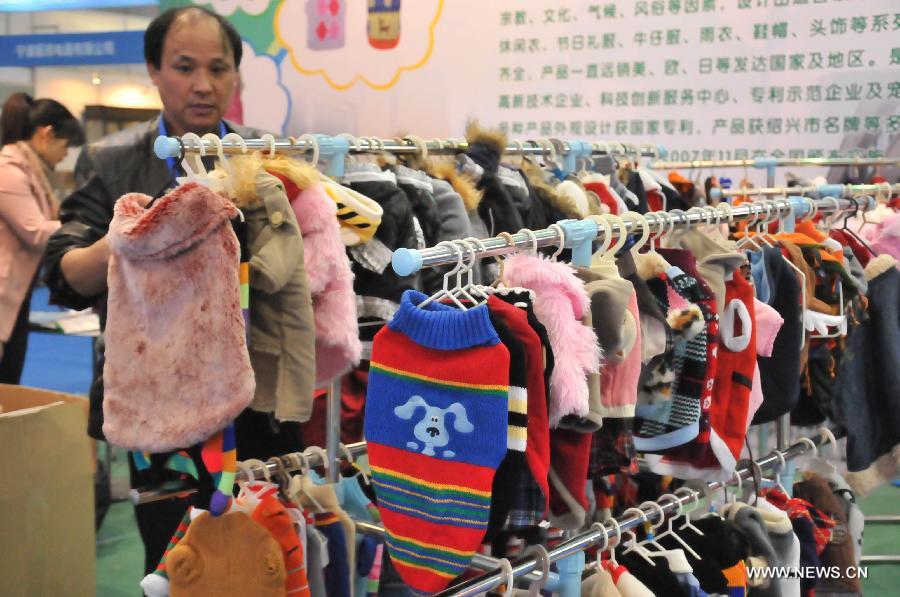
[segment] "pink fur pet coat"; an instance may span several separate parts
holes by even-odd
[[[315,328],[316,376],[317,387],[323,387],[331,381],[347,372],[360,361],[362,348],[358,335],[356,296],[353,289],[353,274],[340,234],[336,203],[326,194],[323,184],[317,181],[318,174],[310,167],[294,162],[292,168],[282,162],[280,169],[278,162],[270,161],[266,168],[283,182],[303,236],[305,269],[312,297]]]
[[[589,399],[588,376],[599,373],[601,352],[597,337],[593,329],[581,323],[590,307],[590,301],[583,283],[568,264],[552,261],[540,256],[518,253],[507,258],[504,265],[502,282],[509,287],[522,287],[535,291],[534,311],[541,323],[546,327],[554,358],[554,367],[550,381],[549,422],[551,428],[556,428],[562,418],[567,415],[587,416],[589,412]]]
[[[134,450],[158,452],[187,447],[203,441],[232,421],[253,399],[255,383],[248,355],[239,294],[239,246],[229,220],[239,214],[236,208],[223,197],[196,183],[188,183],[167,194],[147,210],[150,197],[140,194],[126,194],[116,202],[108,236],[111,253],[108,272],[108,315],[106,329],[106,361],[104,369],[104,432],[110,443]]]

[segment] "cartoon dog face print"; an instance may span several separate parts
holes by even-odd
[[[447,415],[453,415],[453,429],[460,433],[470,433],[475,429],[468,418],[465,408],[459,403],[454,403],[446,408],[435,407],[430,405],[420,396],[414,395],[404,404],[394,409],[394,414],[400,418],[406,420],[412,419],[420,407],[424,410],[422,417],[415,426],[413,432],[415,437],[423,445],[421,453],[428,456],[436,456],[435,448],[443,448],[450,443],[451,438],[445,423]],[[449,449],[441,451],[441,456],[452,459],[456,455],[454,451]],[[418,451],[420,448],[418,443],[410,441],[406,447]]]

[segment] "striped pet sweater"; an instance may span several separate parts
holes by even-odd
[[[507,451],[510,355],[500,341],[484,304],[464,311],[433,303],[418,308],[426,296],[416,291],[405,291],[395,317],[374,337],[366,406],[365,431],[378,506],[386,533],[385,543],[393,563],[405,583],[417,593],[438,593],[468,566],[486,531],[491,507],[491,489],[496,470]]]

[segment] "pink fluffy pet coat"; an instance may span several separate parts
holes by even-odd
[[[225,198],[194,182],[177,188],[146,210],[150,197],[140,194],[126,194],[116,202],[108,236],[111,253],[108,272],[108,316],[106,330],[106,361],[104,371],[104,433],[111,443],[133,450],[157,452],[187,447],[205,440],[235,418],[253,399],[255,383],[248,355],[239,296],[239,245],[229,221],[239,213]]]
[[[289,197],[303,235],[305,268],[312,297],[316,336],[316,383],[319,388],[348,371],[361,360],[361,346],[358,335],[356,296],[353,289],[353,275],[350,263],[340,237],[340,228],[336,214],[336,204],[326,195],[321,183],[316,183],[304,190],[299,190],[295,196]]]
[[[585,416],[589,411],[589,396],[587,376],[599,372],[601,352],[596,334],[592,328],[583,324],[582,319],[591,305],[584,285],[570,266],[532,255],[518,253],[511,256],[505,262],[503,280],[505,285],[511,287],[519,286],[535,291],[534,307],[535,315],[546,328],[554,357],[554,367],[550,381],[549,421],[551,428],[557,427],[561,417],[571,414]]]

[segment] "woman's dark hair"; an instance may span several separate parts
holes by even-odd
[[[50,125],[56,138],[65,138],[70,146],[76,147],[84,144],[84,132],[79,122],[65,106],[53,99],[43,98],[36,100],[26,93],[15,93],[8,98],[4,104],[0,116],[0,144],[4,145],[30,139],[38,128]]]
[[[220,15],[204,7],[198,6],[186,6],[166,10],[151,21],[144,34],[144,60],[155,68],[160,70],[164,42],[174,21],[184,12],[191,11],[203,14],[216,20],[223,34],[223,40],[232,52],[236,69],[240,65],[242,54],[242,43],[240,35],[229,21]]]

